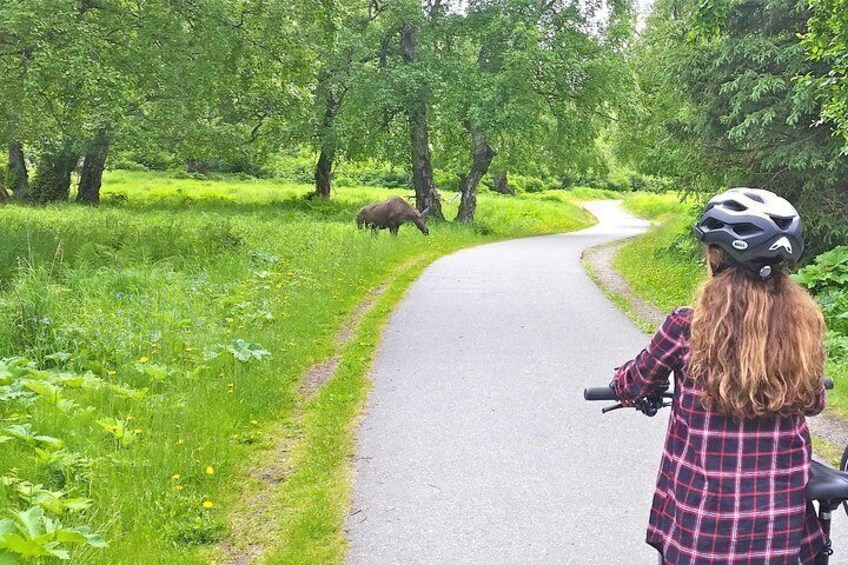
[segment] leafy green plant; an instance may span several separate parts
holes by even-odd
[[[257,344],[247,342],[242,339],[237,339],[230,343],[225,345],[218,345],[210,347],[205,350],[205,359],[210,360],[220,357],[223,353],[229,353],[236,361],[247,362],[264,359],[271,357],[271,353]]]
[[[120,447],[127,447],[135,442],[141,430],[136,429],[130,429],[128,420],[121,420],[114,418],[102,418],[96,422],[105,430],[113,436]]]
[[[827,320],[829,329],[844,335],[848,334],[848,246],[840,246],[817,256],[813,263],[805,267],[794,275],[795,279],[816,294],[817,299]]]
[[[86,526],[73,528],[65,527],[57,520],[46,516],[43,507],[34,506],[25,511],[9,511],[10,518],[0,520],[0,564],[9,565],[34,558],[47,557],[70,560],[69,545],[86,545],[97,548],[106,548],[106,543],[101,536],[93,533]]]

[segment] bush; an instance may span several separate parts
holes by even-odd
[[[848,336],[848,247],[840,246],[817,256],[812,264],[806,266],[795,275],[795,279],[816,294],[817,299],[825,316],[830,330],[843,334]]]

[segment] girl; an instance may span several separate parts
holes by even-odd
[[[694,308],[681,308],[671,313],[648,347],[634,359],[616,370],[613,386],[619,399],[630,404],[667,386],[669,373],[675,372],[675,396],[648,529],[647,542],[661,552],[665,565],[810,565],[826,541],[811,506],[804,498],[810,469],[811,441],[804,417],[819,413],[826,403],[823,381],[824,349],[823,345],[824,321],[815,301],[786,273],[803,252],[801,221],[795,208],[786,200],[766,190],[736,188],[712,198],[693,231],[707,247],[707,262],[710,276],[697,297]]]

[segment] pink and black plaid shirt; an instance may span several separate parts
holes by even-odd
[[[617,395],[623,400],[635,400],[667,385],[670,373],[675,373],[675,396],[648,527],[647,542],[662,552],[665,565],[811,565],[825,540],[811,504],[804,499],[810,470],[811,442],[804,414],[768,419],[732,419],[702,406],[700,385],[688,375],[689,335],[692,312],[691,308],[679,308],[668,317],[649,345],[636,358],[617,369],[614,384]],[[825,396],[823,391],[812,416],[824,408]]]

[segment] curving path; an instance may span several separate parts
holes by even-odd
[[[599,404],[582,401],[582,387],[607,383],[614,367],[637,353],[649,339],[599,291],[582,269],[579,255],[588,247],[643,231],[648,224],[622,212],[614,201],[588,203],[587,207],[600,221],[595,227],[575,233],[510,241],[464,250],[435,262],[413,286],[390,320],[372,374],[374,386],[360,431],[353,504],[348,521],[349,565],[478,564],[638,565],[656,563],[655,552],[644,544],[644,535],[668,414],[651,419],[627,410],[602,416]]]

